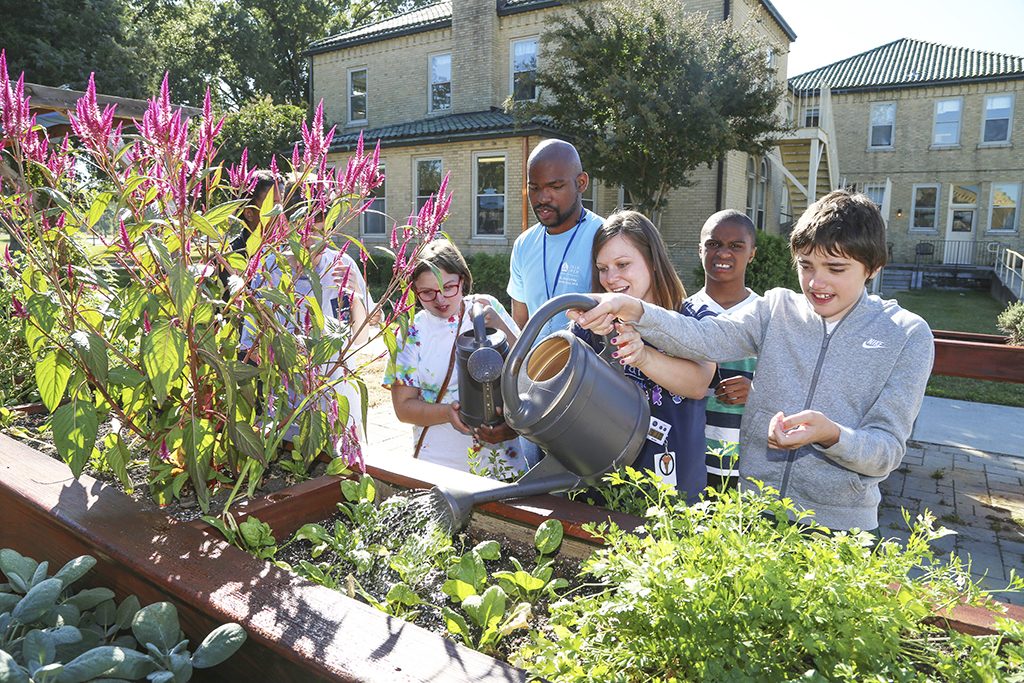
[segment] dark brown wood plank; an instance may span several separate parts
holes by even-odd
[[[1024,383],[1024,347],[990,344],[952,339],[935,338],[935,359],[932,374],[987,380],[1018,383]]]
[[[186,634],[195,644],[218,624],[233,620],[244,625],[250,637],[243,649],[216,672],[223,681],[368,681],[386,683],[435,681],[508,683],[527,680],[526,673],[463,647],[442,636],[388,616],[332,590],[315,585],[254,558],[189,525],[175,523],[160,514],[140,511],[134,502],[112,488],[85,476],[75,481],[66,466],[0,434],[0,544],[57,566],[85,552],[96,557],[99,563],[90,575],[93,583],[110,587],[120,598],[135,593],[144,604],[165,599],[176,604]]]

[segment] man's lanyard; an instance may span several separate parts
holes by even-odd
[[[544,277],[545,289],[547,297],[550,300],[555,293],[557,293],[557,288],[564,263],[569,250],[571,247],[580,227],[584,221],[587,211],[585,208],[581,208],[581,214],[576,224],[573,229],[573,232],[566,246],[558,267],[552,288],[548,290],[548,282],[546,264],[546,243],[547,233],[545,228],[542,245],[543,245],[543,253],[542,253]]]

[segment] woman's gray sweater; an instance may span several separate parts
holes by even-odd
[[[828,335],[825,323],[802,294],[786,289],[773,289],[753,305],[733,314],[695,319],[644,303],[644,314],[635,327],[643,337],[667,353],[681,357],[725,362],[757,355],[758,364],[741,425],[739,468],[742,486],[752,477],[777,488],[802,508],[814,510],[816,521],[832,529],[877,528],[878,484],[899,466],[923,399],[934,356],[933,334],[925,321],[892,301],[865,294]],[[786,452],[768,447],[768,430],[771,417],[780,411],[788,415],[804,410],[818,410],[841,427],[840,440],[829,448],[806,446]]]

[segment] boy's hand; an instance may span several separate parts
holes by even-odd
[[[826,448],[830,447],[839,441],[840,435],[839,427],[823,414],[817,411],[805,410],[788,417],[780,411],[771,419],[768,430],[768,442],[770,447],[782,450],[789,450],[812,444],[818,444]]]
[[[606,335],[612,332],[614,328],[613,324],[616,318],[628,321],[634,321],[639,320],[643,313],[643,306],[641,300],[622,294],[605,293],[588,295],[597,301],[598,305],[585,313],[573,308],[567,312],[567,316],[585,329],[590,330],[597,334]]]
[[[616,335],[610,340],[618,349],[612,354],[623,365],[630,365],[641,370],[647,359],[647,348],[638,332],[633,328],[632,324],[620,321],[614,324]]]
[[[483,443],[496,444],[513,439],[517,438],[518,434],[509,426],[504,422],[495,426],[482,425],[475,432],[476,438]]]
[[[721,403],[729,405],[745,405],[749,396],[751,381],[749,378],[739,375],[735,376],[729,377],[720,381],[715,390],[715,396]]]

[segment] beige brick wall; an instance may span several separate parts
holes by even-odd
[[[314,100],[324,97],[328,120],[347,123],[347,72],[351,67],[368,67],[368,128],[418,120],[427,116],[428,55],[445,51],[452,51],[453,112],[477,111],[501,105],[511,93],[510,57],[513,40],[542,35],[563,7],[496,17],[493,0],[455,0],[455,13],[467,21],[453,20],[453,28],[432,31],[314,56]],[[381,152],[387,171],[387,212],[401,224],[413,209],[414,164],[417,158],[441,158],[444,171],[450,173],[454,196],[450,219],[444,228],[465,252],[507,252],[525,224],[532,225],[535,219],[527,204],[524,213],[524,158],[540,139],[529,138],[524,152],[522,136],[493,140],[437,145],[388,148]],[[691,276],[698,263],[697,248],[700,226],[716,210],[717,166],[695,170],[691,186],[674,191],[659,223],[675,264],[690,292],[701,286]],[[506,155],[506,237],[501,239],[472,237],[474,155],[494,152]],[[739,0],[733,3],[733,23],[749,27],[779,46],[777,58],[780,83],[784,82],[788,39],[756,0]],[[745,210],[747,154],[729,153],[723,171],[722,207]],[[618,189],[602,185],[597,190],[598,212],[607,216],[618,204]],[[721,20],[721,0],[692,0],[686,4],[688,10],[707,12],[709,21]],[[773,174],[774,188],[766,200],[769,230],[778,230],[778,174]],[[344,164],[345,155],[338,155],[332,161]],[[543,40],[539,60],[544,61]],[[369,237],[369,244],[380,242]]]
[[[449,189],[453,194],[449,218],[443,228],[466,254],[484,251],[496,253],[510,252],[513,240],[522,232],[525,179],[524,174],[525,157],[524,142],[528,151],[537,144],[540,138],[510,137],[498,139],[473,141],[440,145],[426,145],[388,148],[381,151],[381,161],[385,165],[386,183],[386,211],[389,216],[387,226],[389,234],[393,222],[404,225],[415,209],[415,178],[416,160],[441,158],[443,172],[450,174]],[[505,155],[505,237],[475,237],[473,233],[474,181],[475,158],[480,156]],[[388,237],[363,236],[367,245],[387,244]],[[329,162],[340,165],[347,163],[348,155],[331,155]],[[531,210],[527,209],[527,228],[534,220]],[[356,234],[356,226],[352,226],[351,234]]]
[[[440,29],[384,41],[377,42],[313,56],[313,103],[323,99],[326,121],[339,124],[339,131],[356,130],[361,127],[374,128],[422,119],[428,116],[428,55],[452,51],[453,42],[451,29]],[[359,68],[367,68],[367,123],[349,126],[347,93],[349,70]],[[456,70],[453,63],[453,80]]]
[[[1024,222],[1024,210],[1018,206],[1016,234],[989,231],[989,217],[993,182],[1024,184],[1024,162],[1019,150],[1024,141],[1024,79],[1013,81],[914,88],[866,93],[833,93],[833,101],[841,172],[847,183],[863,188],[866,184],[892,182],[891,211],[889,218],[889,238],[894,244],[894,261],[913,261],[913,245],[923,239],[944,239],[950,216],[949,203],[951,184],[976,184],[980,189],[976,220],[975,238],[979,240],[999,240],[1020,249],[1024,244],[1021,233]],[[1015,96],[1010,145],[988,148],[980,145],[985,95],[1012,92]],[[962,98],[960,144],[952,148],[932,148],[935,101],[948,98]],[[909,231],[914,184],[940,183],[938,229],[934,231]],[[868,148],[870,106],[875,102],[895,102],[897,107],[892,150],[872,150]],[[902,210],[902,216],[895,215],[898,208]]]

